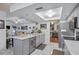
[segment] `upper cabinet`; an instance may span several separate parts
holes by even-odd
[[[79,7],[77,7],[69,17],[68,19],[69,23],[69,27],[72,31],[74,29],[79,28]]]
[[[77,17],[78,17],[77,21],[78,25],[77,23],[78,26],[77,26],[79,29],[79,6],[77,9]]]
[[[78,25],[77,19],[78,21],[78,17],[73,17],[72,20],[69,21],[69,26],[70,30],[75,30],[73,29],[78,28],[78,27],[77,23]]]

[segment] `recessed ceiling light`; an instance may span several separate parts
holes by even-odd
[[[15,22],[18,23],[18,21]]]

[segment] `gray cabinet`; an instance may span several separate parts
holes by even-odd
[[[69,21],[69,28],[70,30],[74,30],[74,18],[71,18],[73,19]]]
[[[29,53],[29,39],[24,39],[26,40],[23,40],[22,44],[23,44],[22,48],[24,48],[22,50],[24,55],[30,54]]]
[[[41,43],[40,35],[36,36],[36,47],[38,47]]]
[[[29,39],[22,40],[18,39],[14,39],[14,50],[13,48],[14,52],[13,50],[14,55],[25,55],[29,54]]]
[[[29,43],[29,53],[31,54],[36,48],[36,37],[33,37],[28,40],[30,40]]]
[[[43,34],[41,34],[30,38],[24,39],[20,40],[22,39],[14,39],[14,50],[13,48],[14,52],[13,50],[14,55],[27,55],[32,53],[36,48],[37,47],[41,44],[44,43],[45,39],[45,35]]]
[[[41,40],[41,43],[44,43],[45,41],[45,34],[44,34],[40,36]]]

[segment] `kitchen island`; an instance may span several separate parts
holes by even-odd
[[[37,47],[41,44],[43,44],[45,40],[45,34],[43,33],[36,33],[32,34],[27,34],[27,36],[12,36],[12,37],[14,40],[14,44],[13,51],[14,55],[28,55],[32,53],[36,48]]]
[[[66,56],[67,55],[79,55],[79,41],[71,40],[64,40],[65,46],[64,51]]]

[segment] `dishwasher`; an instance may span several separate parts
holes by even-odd
[[[30,41],[29,46],[29,51],[30,55],[34,50],[35,52],[36,46],[36,37],[34,37],[30,38],[30,39],[29,43]]]

